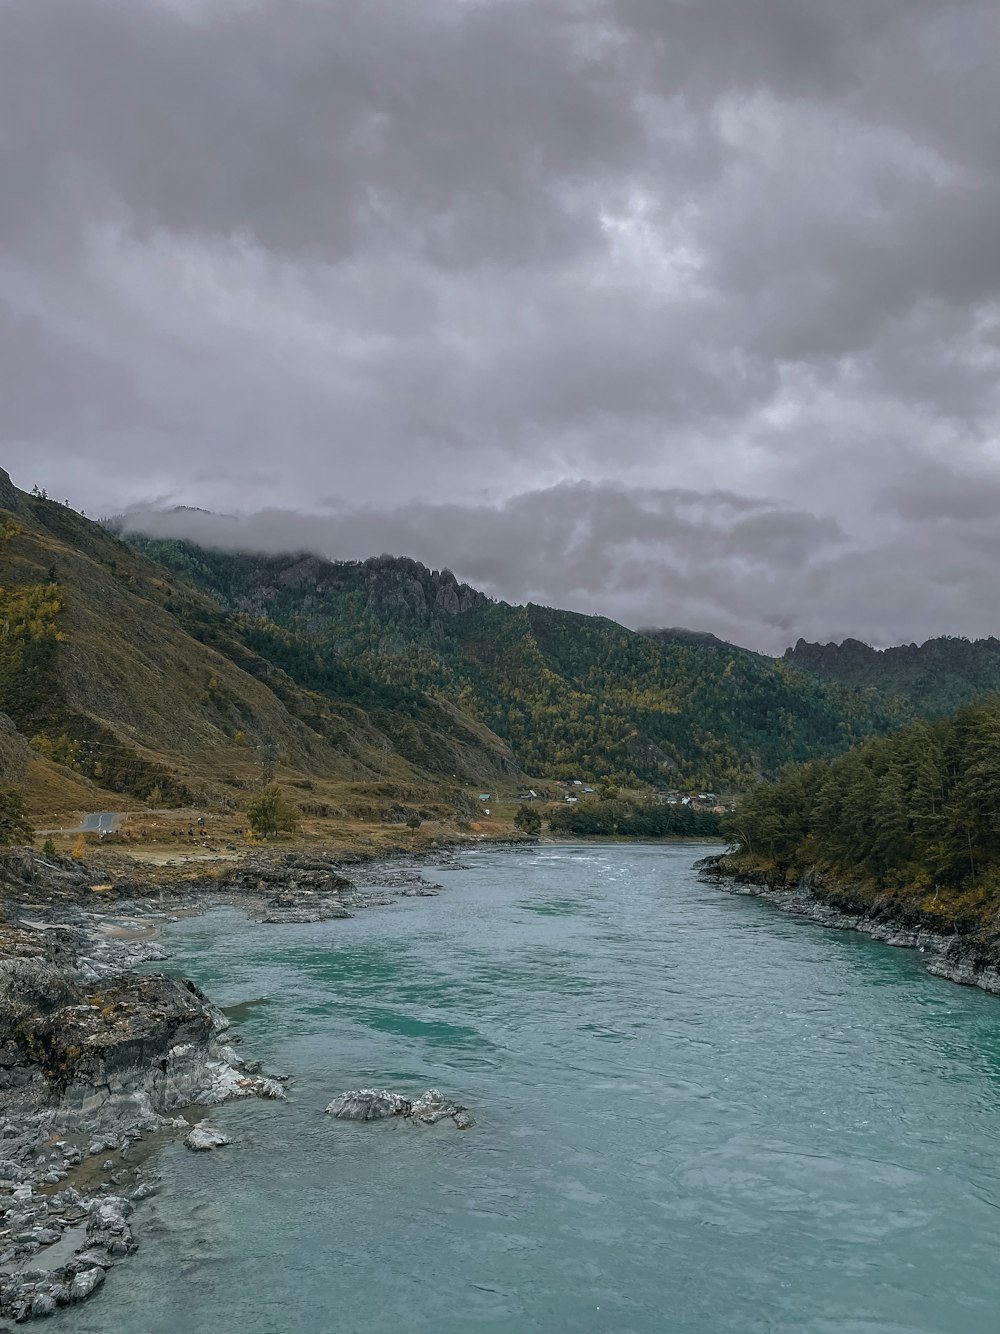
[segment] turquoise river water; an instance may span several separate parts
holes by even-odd
[[[240,1014],[245,1051],[292,1077],[288,1103],[238,1103],[211,1113],[235,1145],[203,1156],[171,1144],[156,1160],[165,1190],[140,1208],[141,1252],[114,1270],[101,1294],[63,1320],[77,1334],[463,1334],[492,1331],[840,1334],[996,1334],[1000,1327],[1000,1000],[926,976],[918,955],[789,919],[765,904],[699,883],[691,867],[703,846],[596,846],[471,852],[463,869],[430,870],[448,892],[320,925],[259,927],[228,908],[177,923],[166,932],[177,966],[224,1006],[259,1000]],[[475,1130],[335,1122],[322,1109],[337,1091],[374,1083],[416,1093],[433,1084],[476,1112]]]

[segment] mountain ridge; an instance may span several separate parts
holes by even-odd
[[[805,670],[791,658],[771,659],[694,630],[633,631],[612,620],[530,603],[522,607],[492,599],[445,569],[433,570],[410,558],[385,555],[344,563],[303,551],[281,555],[223,551],[101,526],[46,496],[25,494],[0,474],[0,574],[8,626],[0,640],[0,689],[16,724],[40,756],[108,789],[144,796],[153,791],[234,802],[257,778],[265,751],[295,780],[370,783],[382,778],[468,802],[468,789],[537,778],[613,782],[621,786],[735,791],[779,772],[786,763],[839,754],[860,739],[889,731],[920,712],[914,697]]]
[[[778,769],[788,760],[841,751],[856,738],[886,729],[899,719],[876,700],[820,682],[763,656],[688,632],[665,639],[631,630],[611,620],[532,604],[520,606],[492,600],[445,571],[434,571],[407,557],[380,557],[344,563],[300,552],[277,555],[201,548],[186,540],[148,537],[130,531],[129,542],[215,598],[224,613],[238,619],[244,639],[292,661],[304,654],[343,659],[385,685],[448,700],[505,740],[526,772],[564,778],[614,776],[619,783],[675,784],[731,788]]]
[[[933,716],[952,712],[982,696],[1000,691],[1000,638],[971,639],[954,636],[938,636],[924,641],[878,649],[851,637],[837,643],[811,643],[801,639],[785,651],[782,660],[821,679],[858,689],[873,689],[895,698],[915,713]]]

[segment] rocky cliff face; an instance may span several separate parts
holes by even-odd
[[[487,595],[459,581],[449,569],[435,571],[410,558],[382,556],[362,561],[332,562],[316,555],[278,556],[228,554],[208,552],[201,553],[203,581],[225,605],[257,614],[281,615],[291,606],[316,629],[343,616],[342,599],[349,597],[371,608],[378,616],[402,623],[429,626],[440,616],[449,617],[490,605]]]
[[[8,473],[0,467],[0,508],[13,512],[18,512],[22,493],[14,486]]]
[[[167,977],[126,974],[86,983],[45,959],[9,961],[0,965],[0,1094],[18,1092],[21,1112],[33,1108],[60,1133],[121,1133],[157,1127],[160,1116],[192,1104],[212,1104],[231,1096],[280,1096],[280,1090],[259,1076],[246,1073],[240,1060],[222,1036],[229,1023],[192,983]]]
[[[878,661],[879,655],[877,651],[861,641],[849,637],[840,643],[812,643],[800,638],[793,647],[786,649],[783,660],[801,669],[839,678],[849,671],[869,668]]]

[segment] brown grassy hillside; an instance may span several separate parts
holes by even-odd
[[[480,782],[501,771],[517,772],[508,749],[497,737],[453,708],[429,700],[404,715],[387,710],[378,722],[355,703],[305,689],[279,668],[246,646],[210,599],[61,503],[21,492],[0,471],[0,705],[41,756],[108,789],[141,797],[227,801],[259,780],[262,754],[271,753],[283,777],[356,783],[383,777],[421,788],[447,781]]]

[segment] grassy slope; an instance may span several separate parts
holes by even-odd
[[[97,786],[76,773],[39,756],[34,756],[29,760],[23,782],[25,804],[35,825],[41,829],[78,823],[78,817],[82,812],[104,808],[108,799]]]
[[[444,770],[469,784],[502,771],[516,771],[507,748],[480,725],[458,715],[451,707],[432,704],[410,717],[386,709],[387,729],[355,702],[304,688],[229,631],[213,600],[65,506],[20,492],[0,473],[0,520],[8,525],[0,547],[0,588],[16,599],[27,590],[54,590],[61,606],[49,627],[22,625],[6,635],[8,653],[0,710],[11,714],[24,734],[81,739],[80,769],[106,787],[136,796],[155,786],[182,799],[231,805],[259,774],[258,742],[273,742],[283,779],[311,783],[310,797],[316,804],[392,800],[374,790],[387,787],[406,800],[436,788]],[[63,769],[33,765],[28,801],[40,811],[67,809],[71,788],[91,808],[120,806],[109,794],[97,797]],[[26,645],[32,652],[42,644],[47,650],[38,667],[16,661]]]

